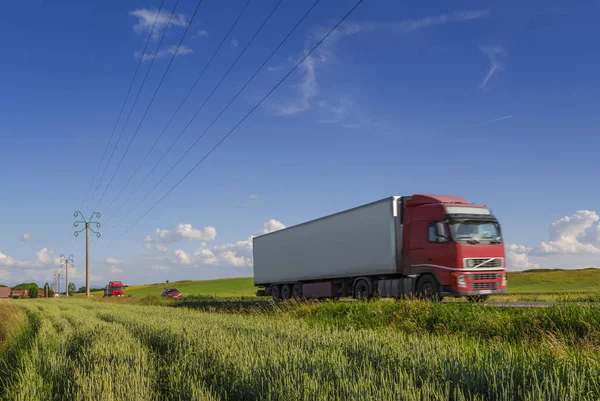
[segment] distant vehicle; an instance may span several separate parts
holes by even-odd
[[[472,204],[462,198],[440,195],[415,195],[411,196],[395,196],[291,227],[253,238],[254,285],[265,288],[258,291],[275,299],[304,298],[335,298],[351,296],[362,300],[377,295],[383,297],[397,297],[415,295],[426,298],[434,298],[467,296],[471,301],[483,301],[490,295],[506,292],[505,251],[499,223],[486,206]]]
[[[166,297],[170,299],[182,299],[182,295],[181,292],[174,288],[164,288],[161,295]]]
[[[105,289],[104,294],[105,297],[123,297],[124,295],[124,289],[123,285],[121,281],[113,281],[109,282]]]

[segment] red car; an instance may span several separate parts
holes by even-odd
[[[181,292],[174,288],[164,288],[162,292],[162,296],[164,296],[170,299],[182,299],[183,296],[182,296]]]

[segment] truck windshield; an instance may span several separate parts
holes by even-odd
[[[112,288],[110,289],[114,291],[115,290],[123,290],[123,287],[121,286],[113,286],[109,288]]]
[[[483,243],[488,244],[498,244],[502,243],[502,239],[499,224],[496,222],[474,221],[463,221],[459,222],[455,222],[449,223],[454,241],[462,241],[473,244]]]

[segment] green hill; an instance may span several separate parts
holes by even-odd
[[[589,269],[569,270],[550,270],[548,269],[532,270],[521,272],[508,272],[508,287],[509,293],[558,293],[581,292],[600,292],[600,269],[588,268]]]
[[[232,278],[212,280],[204,280],[200,281],[188,280],[167,283],[160,283],[136,286],[133,286],[125,288],[125,295],[138,297],[151,296],[160,296],[163,288],[176,288],[185,296],[193,295],[210,296],[221,298],[255,297],[257,289],[254,286],[252,277],[247,278]],[[91,292],[95,296],[103,296],[103,291]]]
[[[508,272],[508,293],[513,294],[536,294],[581,293],[600,292],[600,269],[583,269],[579,270],[535,270],[520,272]],[[128,287],[124,290],[126,295],[140,297],[160,295],[163,288],[167,287],[179,289],[185,296],[196,295],[209,297],[226,298],[255,297],[257,288],[253,286],[253,278],[235,278],[197,281],[193,280],[186,280],[168,283],[160,283]],[[96,296],[103,296],[102,292],[92,292]]]

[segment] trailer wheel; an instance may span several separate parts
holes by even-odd
[[[471,302],[481,303],[485,302],[488,298],[490,296],[486,295],[476,295],[474,296],[467,296],[467,300]]]
[[[290,286],[291,285],[285,284],[281,286],[281,299],[285,300],[289,300],[291,295],[291,290]]]
[[[271,293],[273,300],[277,301],[281,299],[280,290],[280,289],[279,285],[272,285],[271,288]]]
[[[302,284],[300,283],[295,283],[292,288],[292,296],[295,300],[299,300],[302,299]]]
[[[363,279],[358,279],[360,280],[357,280],[354,286],[354,298],[360,300],[366,300],[370,298],[371,296],[371,288],[370,284],[367,280]]]
[[[432,300],[436,300],[441,301],[442,299],[441,295],[439,294],[439,290],[437,282],[434,277],[430,274],[426,274],[421,277],[417,283],[417,296],[422,299]]]

